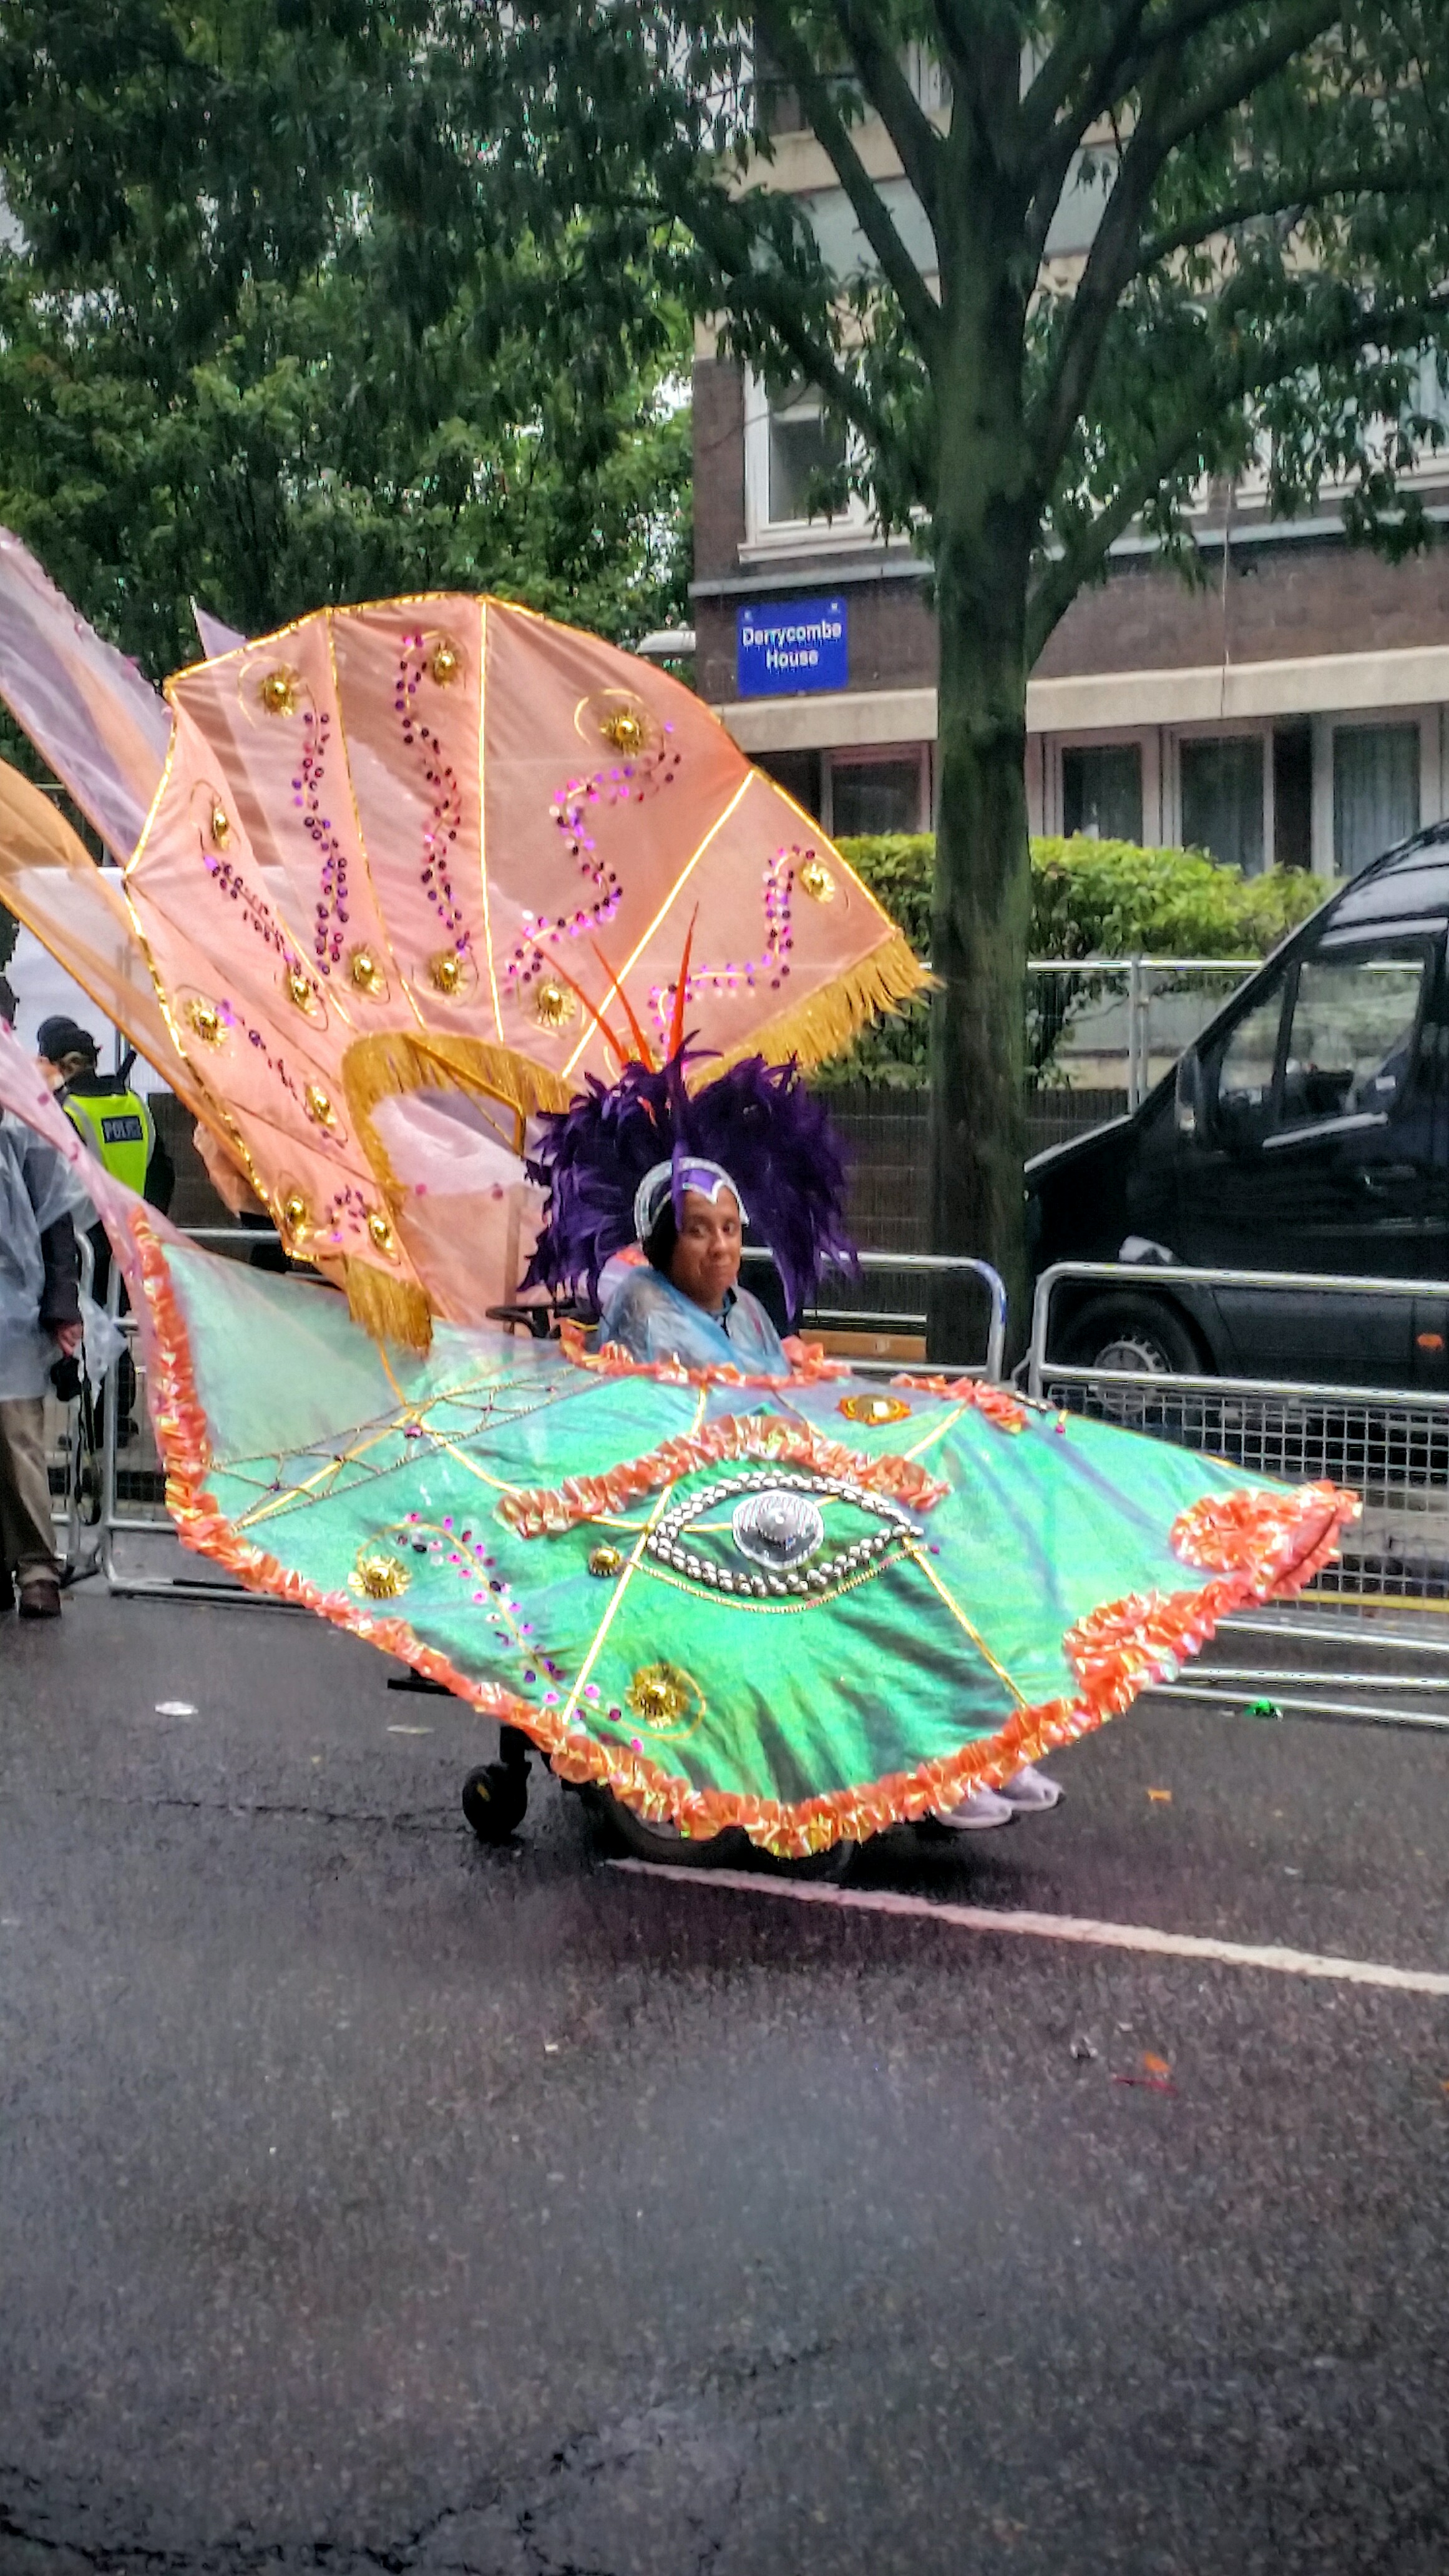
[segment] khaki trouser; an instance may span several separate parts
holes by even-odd
[[[49,1486],[44,1445],[44,1405],[39,1397],[0,1401],[0,1563],[22,1581],[39,1574],[54,1576],[58,1569],[54,1549]]]

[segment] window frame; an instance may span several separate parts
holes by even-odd
[[[1065,838],[1064,756],[1067,752],[1131,746],[1138,749],[1141,771],[1144,846],[1164,846],[1167,837],[1162,830],[1162,729],[1157,725],[1139,726],[1126,725],[1054,731],[1028,736],[1028,789],[1033,808],[1032,829],[1046,837]],[[1039,773],[1034,776],[1033,745],[1041,744]]]
[[[1227,1130],[1221,1106],[1221,1077],[1229,1049],[1241,1026],[1266,996],[1249,1002],[1223,1037],[1211,1068],[1210,1129],[1213,1143],[1229,1151],[1280,1152],[1306,1142],[1388,1127],[1399,1117],[1415,1085],[1423,1056],[1423,1030],[1432,1010],[1442,963],[1443,937],[1428,930],[1397,935],[1382,931],[1346,937],[1340,946],[1326,939],[1287,961],[1279,985],[1279,1019],[1264,1131],[1251,1139],[1235,1139]],[[1303,967],[1347,961],[1369,962],[1375,952],[1412,949],[1421,953],[1423,966],[1404,1079],[1392,1103],[1381,1110],[1338,1112],[1285,1125],[1283,1091],[1292,1028]]]
[[[835,836],[834,799],[834,778],[836,769],[858,769],[884,765],[903,766],[910,762],[917,768],[917,820],[910,828],[913,833],[927,832],[933,828],[933,746],[927,741],[910,741],[897,744],[841,745],[822,752],[820,824],[829,837]]]
[[[1276,841],[1276,816],[1273,773],[1273,717],[1220,718],[1165,728],[1162,789],[1163,845],[1185,847],[1182,818],[1182,753],[1183,745],[1249,737],[1257,739],[1261,746],[1262,774],[1262,857],[1260,873],[1265,873],[1273,866]],[[1219,866],[1235,863],[1221,860],[1211,853]]]
[[[765,379],[747,368],[744,380],[744,462],[745,540],[740,559],[759,560],[785,554],[859,551],[882,544],[861,494],[850,492],[843,510],[827,515],[786,520],[770,519],[770,446],[771,406]],[[784,407],[779,417],[807,417],[823,408],[819,395],[806,391],[797,402]]]

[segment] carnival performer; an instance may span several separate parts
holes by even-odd
[[[531,1175],[552,1192],[547,1219],[524,1285],[583,1290],[603,1303],[596,1343],[641,1363],[733,1370],[781,1382],[791,1378],[793,1360],[761,1302],[739,1283],[745,1228],[754,1216],[763,1244],[777,1259],[790,1312],[800,1311],[827,1260],[848,1269],[855,1258],[844,1228],[845,1168],[824,1104],[808,1093],[795,1064],[773,1068],[751,1058],[690,1094],[689,1073],[704,1070],[700,1058],[681,1046],[662,1067],[628,1064],[611,1091],[595,1082],[569,1111],[544,1120],[546,1142]],[[989,1831],[1058,1805],[1062,1786],[1027,1763],[996,1789],[979,1787],[933,1820],[956,1831]],[[629,1187],[637,1158],[672,1133],[673,1149]],[[702,1132],[731,1165],[691,1149],[685,1140]],[[735,1168],[750,1170],[748,1190],[735,1176]]]

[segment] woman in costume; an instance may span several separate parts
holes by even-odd
[[[824,1105],[807,1092],[796,1065],[769,1068],[758,1057],[739,1064],[690,1093],[689,1078],[701,1059],[682,1048],[660,1068],[629,1064],[611,1090],[593,1082],[569,1111],[544,1120],[545,1142],[530,1175],[550,1193],[547,1216],[524,1284],[584,1295],[602,1309],[595,1346],[645,1365],[677,1364],[787,1382],[803,1347],[786,1348],[761,1302],[739,1284],[744,1228],[751,1221],[775,1261],[791,1314],[811,1302],[826,1263],[848,1270],[855,1258],[844,1228],[845,1169]],[[954,1830],[988,1831],[1059,1803],[1061,1786],[1027,1763],[995,1789],[978,1787],[934,1820]],[[669,1137],[671,1152],[637,1169]]]

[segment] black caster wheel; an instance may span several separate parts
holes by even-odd
[[[465,1820],[481,1842],[494,1846],[507,1842],[524,1819],[528,1800],[527,1768],[496,1761],[474,1770],[465,1780],[460,1798]]]

